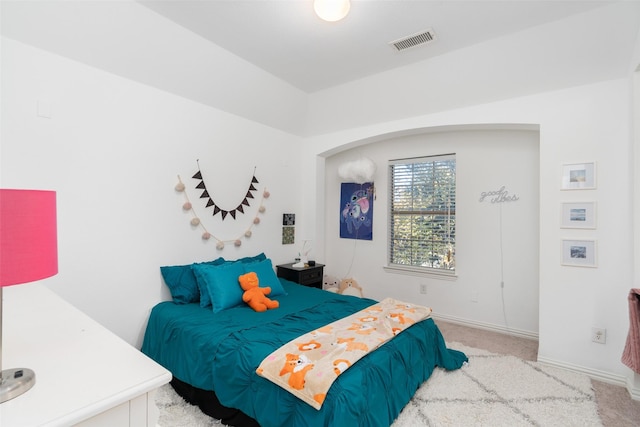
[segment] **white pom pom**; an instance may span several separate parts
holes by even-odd
[[[216,249],[221,250],[224,248],[224,242],[220,241],[216,243]]]
[[[247,230],[244,234],[244,236],[248,238],[252,236],[252,234],[251,230]]]
[[[179,192],[183,192],[185,189],[185,185],[181,182],[180,182],[175,186],[175,190]]]
[[[196,226],[200,224],[200,222],[199,218],[193,218],[194,219],[191,219],[190,223],[192,224],[190,225]]]

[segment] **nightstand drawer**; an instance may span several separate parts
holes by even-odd
[[[297,283],[306,286],[322,289],[323,279],[323,272],[324,264],[316,264],[315,266],[298,268],[293,266],[294,263],[287,264],[277,265],[277,276]]]
[[[310,268],[309,270],[300,272],[299,277],[299,283],[304,285],[317,282],[322,281],[323,277],[323,268]]]

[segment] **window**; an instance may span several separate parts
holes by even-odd
[[[395,160],[390,162],[390,196],[389,253],[388,257],[389,267],[438,273],[451,274],[455,273],[455,222],[456,166],[455,153],[447,155]]]

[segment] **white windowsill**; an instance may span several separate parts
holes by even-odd
[[[433,278],[442,280],[453,281],[457,280],[457,275],[455,272],[444,270],[432,270],[430,271],[423,268],[407,266],[388,265],[383,267],[386,272],[394,274],[399,274]]]

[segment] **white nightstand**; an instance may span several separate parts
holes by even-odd
[[[35,371],[36,381],[34,387],[25,393],[0,405],[0,427],[26,426],[108,426],[155,427],[158,413],[154,400],[155,390],[172,379],[170,372],[71,305],[41,283],[4,287],[2,361],[2,368],[28,368]]]

